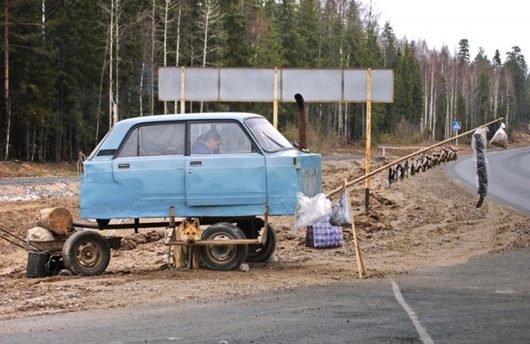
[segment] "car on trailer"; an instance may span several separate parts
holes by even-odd
[[[199,218],[202,225],[210,225],[204,232],[202,238],[206,241],[218,240],[239,241],[246,239],[258,239],[264,232],[266,237],[252,244],[200,245],[200,256],[209,268],[223,270],[233,269],[246,260],[254,262],[266,261],[274,252],[276,245],[276,231],[267,223],[268,216],[287,216],[294,215],[298,191],[310,197],[322,192],[321,155],[298,150],[263,116],[249,113],[225,112],[147,116],[125,119],[115,124],[84,162],[80,183],[80,213],[82,219],[95,219],[100,229],[114,228],[110,221],[114,219],[134,219],[133,229],[142,228],[144,219],[169,217],[171,208],[180,218]],[[104,240],[95,240],[93,234],[79,235],[69,260],[75,262],[84,246],[92,248],[90,254],[104,255],[103,259],[92,259],[106,265],[92,270],[101,273],[109,262],[105,256],[110,254]]]

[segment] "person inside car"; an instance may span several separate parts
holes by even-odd
[[[209,130],[202,136],[200,141],[193,145],[191,153],[194,154],[205,154],[218,153],[220,146],[222,142],[220,135],[214,130]]]

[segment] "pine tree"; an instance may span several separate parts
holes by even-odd
[[[283,54],[281,35],[278,29],[277,9],[274,0],[269,0],[263,8],[259,17],[261,25],[256,30],[256,44],[255,55],[253,63],[254,67],[267,67],[271,68],[276,67],[282,67],[284,63],[282,58]]]
[[[299,8],[297,12],[296,21],[297,36],[299,37],[300,41],[299,43],[298,66],[314,68],[318,67],[317,57],[318,58],[320,32],[319,31],[319,25],[317,17],[317,8],[315,0],[300,0]]]
[[[469,43],[467,39],[461,39],[459,42],[458,61],[462,64],[469,64],[470,60]]]
[[[362,57],[365,43],[364,30],[362,26],[358,5],[356,2],[352,1],[347,9],[346,8],[345,19],[346,23],[344,40],[345,42],[345,52],[346,60],[345,67],[350,68],[363,67],[365,65]]]
[[[391,27],[389,22],[386,22],[383,31],[381,35],[382,46],[383,52],[383,68],[393,68],[396,62],[396,38],[393,31],[393,28]]]
[[[297,27],[296,2],[295,0],[282,0],[280,5],[279,18],[279,30],[282,40],[282,48],[284,64],[285,67],[298,67],[302,65],[303,61],[300,54],[306,53],[302,51],[303,47],[302,39],[300,35],[300,32]]]
[[[484,54],[484,49],[480,49],[473,63],[478,75],[474,93],[474,113],[473,118],[475,119],[474,126],[484,123],[492,119],[491,108],[490,78],[491,72],[491,63]]]
[[[226,48],[224,52],[223,65],[229,67],[246,67],[250,65],[251,59],[254,54],[252,47],[248,39],[249,27],[255,13],[257,6],[250,1],[228,0],[224,0],[220,2],[224,13],[224,30],[226,34]]]
[[[505,64],[505,68],[511,75],[513,82],[513,88],[515,100],[515,107],[513,110],[514,115],[513,119],[514,123],[521,123],[528,124],[530,120],[530,100],[528,80],[528,72],[527,65],[519,47],[514,45],[511,52],[507,52],[507,58]]]
[[[381,51],[378,44],[378,39],[377,34],[376,27],[374,22],[369,22],[366,29],[366,44],[364,48],[365,49],[364,58],[363,62],[365,67],[375,68],[379,68],[383,65]]]

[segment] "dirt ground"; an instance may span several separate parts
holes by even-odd
[[[27,252],[0,239],[0,320],[19,317],[156,303],[165,303],[177,305],[181,302],[205,303],[212,299],[232,298],[271,290],[279,291],[302,286],[321,285],[337,281],[361,283],[358,273],[351,228],[344,228],[345,246],[332,249],[314,249],[305,247],[305,231],[291,230],[294,221],[293,217],[278,217],[270,219],[279,234],[275,262],[249,264],[249,270],[222,272],[203,269],[174,271],[160,268],[167,262],[166,249],[163,243],[165,229],[145,229],[136,234],[131,230],[103,231],[104,235],[112,234],[125,236],[121,250],[113,250],[110,263],[104,275],[90,277],[61,275],[44,278],[26,278]],[[449,265],[461,263],[475,256],[528,246],[530,242],[530,217],[519,212],[494,203],[487,198],[482,208],[476,209],[477,196],[462,189],[443,175],[443,166],[439,166],[391,185],[386,181],[387,173],[383,172],[373,177],[371,188],[372,194],[369,214],[364,214],[364,187],[362,183],[352,186],[350,198],[368,279],[380,278],[390,274],[409,272],[423,267]],[[75,219],[79,218],[79,202],[77,196],[30,201],[0,202],[0,226],[22,236],[33,226],[38,210],[48,207],[65,207],[71,211]],[[328,160],[323,163],[325,193],[336,188],[346,179],[351,180],[363,174],[363,160]],[[31,165],[32,175],[55,174],[70,174],[76,166],[46,167],[40,169]],[[14,172],[17,168],[3,164],[0,168],[0,177],[9,177],[28,174]],[[530,135],[520,135],[519,145],[529,144]],[[461,157],[470,152],[465,148],[458,153]],[[400,151],[393,154],[406,155]]]

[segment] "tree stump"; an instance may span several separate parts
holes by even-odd
[[[37,226],[43,227],[56,234],[61,235],[65,235],[68,233],[72,232],[73,228],[72,224],[73,220],[72,216],[69,211],[63,208],[45,208],[40,210],[37,216]]]

